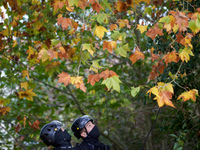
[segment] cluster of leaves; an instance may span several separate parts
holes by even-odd
[[[200,8],[192,5],[192,1],[186,2],[193,10],[179,10],[180,5],[176,1],[138,0],[115,1],[103,0],[49,0],[45,1],[29,0],[6,0],[0,3],[0,17],[2,21],[0,25],[0,63],[1,71],[0,78],[1,82],[0,109],[1,120],[0,125],[4,132],[11,135],[5,139],[16,139],[11,143],[16,148],[30,147],[34,145],[40,146],[39,139],[39,130],[42,125],[54,119],[60,119],[68,124],[79,114],[90,114],[99,119],[99,125],[105,138],[109,139],[109,144],[113,144],[113,149],[132,149],[133,145],[143,146],[137,142],[138,137],[142,139],[144,135],[138,131],[134,133],[129,132],[136,128],[137,115],[133,114],[141,104],[141,100],[154,108],[158,107],[152,101],[148,101],[150,95],[153,94],[159,108],[165,105],[173,107],[174,111],[181,109],[180,103],[174,100],[181,100],[181,103],[191,100],[197,103],[198,87],[180,82],[191,75],[185,71],[190,63],[196,63],[199,58],[198,45],[192,41],[199,36],[200,26]],[[125,131],[124,140],[120,141],[112,132],[120,135]],[[133,138],[133,133],[135,144],[128,139],[129,135]],[[25,138],[30,128],[34,130]],[[8,128],[15,131],[15,133],[9,133]],[[199,66],[192,72],[198,72]],[[122,122],[118,123],[118,117]],[[141,122],[137,121],[139,127]],[[121,125],[125,124],[124,129]],[[128,145],[123,148],[122,145]],[[2,133],[1,137],[5,137]]]

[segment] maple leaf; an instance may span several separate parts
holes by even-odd
[[[97,13],[100,13],[100,9],[103,9],[104,10],[102,6],[97,2],[96,2],[92,4],[93,12],[95,9]]]
[[[42,59],[42,62],[44,62],[50,58],[48,54],[46,49],[42,48],[38,54],[38,58],[37,56],[38,60]]]
[[[0,110],[0,116],[2,116],[3,114],[3,116],[8,112],[9,112],[11,108],[9,107],[1,107]]]
[[[180,49],[179,52],[180,53],[179,56],[180,57],[182,61],[184,61],[188,62],[190,59],[190,55],[193,56],[195,55],[193,53],[190,48],[189,50],[186,46],[184,49]]]
[[[138,50],[138,49],[137,47],[134,53],[135,54],[132,54],[129,58],[132,62],[133,65],[137,60],[142,59],[146,58],[145,57],[143,53]]]
[[[28,100],[33,101],[33,96],[38,96],[33,92],[31,91],[34,89],[30,89],[25,91],[20,91],[19,94],[19,98],[21,99],[26,98]]]
[[[139,92],[140,90],[140,87],[136,87],[135,89],[134,85],[132,88],[131,86],[131,94],[134,98]]]
[[[99,74],[92,75],[92,74],[88,76],[88,82],[86,83],[89,83],[93,86],[97,81],[98,83],[100,79]]]
[[[29,49],[25,52],[29,54],[28,55],[27,59],[29,60],[34,58],[36,54],[36,53],[33,47],[29,46]]]
[[[23,78],[25,78],[27,75],[28,79],[30,79],[29,76],[29,74],[27,70],[23,70],[22,73]]]
[[[51,69],[56,68],[60,65],[60,62],[53,62],[45,66],[46,68],[45,67],[45,72],[46,72]]]
[[[104,32],[108,32],[108,30],[102,26],[96,26],[94,33],[95,36],[96,34],[98,38],[99,37],[102,41],[103,35],[104,37]]]
[[[169,52],[165,55],[164,56],[162,59],[164,59],[166,64],[169,65],[167,64],[173,62],[177,63],[180,59],[178,55],[179,54],[175,52],[177,51],[173,51],[171,52],[169,54]]]
[[[87,0],[78,0],[78,7],[84,10],[87,5]]]
[[[146,33],[147,36],[152,38],[153,41],[157,35],[163,35],[163,34],[162,30],[158,27],[158,24],[156,24],[153,29],[151,27]]]
[[[146,26],[140,25],[138,23],[137,28],[138,29],[139,29],[142,34],[144,32],[147,31],[147,27],[149,26],[145,25]]]
[[[72,27],[72,19],[68,18],[63,18],[61,15],[59,18],[58,16],[57,23],[59,25],[61,25],[63,30],[67,30],[70,24]]]
[[[80,76],[76,76],[78,77],[71,77],[71,84],[73,84],[77,87],[75,88],[79,88],[84,92],[86,92],[86,88],[84,84],[82,78],[84,77]]]
[[[156,99],[158,103],[159,107],[162,107],[165,103],[165,105],[170,106],[174,108],[175,108],[175,107],[171,100],[169,99],[172,99],[172,93],[169,91],[162,91],[162,92],[158,94],[161,96],[153,98]]]
[[[127,8],[126,3],[122,2],[123,1],[118,1],[116,4],[116,8],[118,12],[126,11]]]
[[[120,92],[120,87],[119,83],[123,83],[119,80],[119,76],[113,76],[108,78],[107,78],[101,83],[104,84],[105,84],[109,91],[111,88],[112,88],[117,91]]]
[[[110,27],[110,31],[117,29],[119,27],[115,24],[111,24]]]
[[[114,41],[108,42],[110,41],[104,41],[103,44],[103,50],[107,49],[109,53],[112,53],[113,48],[117,49],[116,48],[116,42]]]
[[[108,70],[104,70],[106,71],[102,71],[99,75],[99,77],[104,79],[105,80],[107,78],[114,76],[118,76],[115,72],[111,70],[110,71]]]
[[[58,52],[56,51],[54,51],[50,49],[47,51],[48,56],[49,54],[49,58],[50,62],[53,58],[56,58],[57,60],[58,56]]]
[[[88,50],[88,51],[93,57],[93,54],[95,50],[93,46],[91,45],[93,44],[89,44],[85,43],[87,44],[82,44],[83,47],[82,50],[86,50],[84,49]]]
[[[53,6],[54,6],[54,10],[55,12],[58,8],[62,9],[64,5],[64,2],[60,1],[56,1]]]
[[[191,90],[186,92],[185,92],[180,95],[177,100],[181,99],[182,97],[183,101],[187,101],[191,99],[195,102],[196,102],[196,95],[198,95],[198,90],[194,89]]]
[[[184,12],[176,12],[174,15],[174,16],[176,20],[176,22],[175,22],[179,27],[179,32],[183,32],[187,30],[187,27],[189,27],[189,19],[185,14]]]
[[[38,129],[37,130],[41,129],[39,127],[39,125],[41,122],[37,120],[35,120],[35,121],[32,125],[29,121],[29,123],[32,129],[33,128],[34,130]]]
[[[23,88],[27,90],[28,86],[28,83],[26,82],[22,82],[21,84],[21,88]]]
[[[129,47],[128,49],[128,44],[124,45],[123,46],[118,48],[115,50],[117,55],[122,55],[120,56],[126,57],[127,53],[127,51],[130,51]]]
[[[98,62],[100,61],[98,60],[94,60],[93,62],[92,60],[92,65],[91,65],[89,70],[93,70],[94,72],[98,73],[98,69],[102,68],[102,66],[100,66]]]
[[[118,23],[120,28],[122,28],[127,25],[128,28],[129,26],[129,21],[126,19],[123,20],[119,19],[118,18],[117,23]]]
[[[70,83],[71,83],[71,76],[67,73],[62,71],[62,73],[58,75],[59,79],[58,82],[63,83],[64,83],[65,87],[66,86]]]
[[[170,83],[166,83],[166,84],[162,82],[158,82],[157,85],[158,83],[158,87],[160,92],[163,91],[171,91],[169,92],[174,93],[173,86],[174,85]]]

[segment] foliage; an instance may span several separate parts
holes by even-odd
[[[119,0],[113,1],[105,0],[4,0],[0,3],[0,67],[1,71],[0,78],[1,84],[0,107],[1,127],[0,139],[1,147],[11,149],[38,149],[46,146],[39,140],[39,131],[44,124],[56,119],[62,121],[71,135],[70,125],[76,117],[86,114],[90,114],[96,119],[96,123],[99,127],[102,135],[101,139],[105,144],[110,144],[112,149],[138,149],[145,145],[149,149],[173,149],[187,148],[198,149],[200,145],[198,141],[199,135],[199,115],[200,111],[198,90],[200,83],[199,75],[200,71],[199,60],[200,2],[195,0],[181,1],[173,0],[169,1],[161,0]],[[144,142],[146,137],[159,113],[158,121],[151,134],[156,136],[150,136],[146,144]],[[173,141],[169,138],[169,134],[174,137]],[[73,144],[78,141],[73,137]]]

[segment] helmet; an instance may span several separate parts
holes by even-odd
[[[51,123],[44,125],[40,132],[40,137],[42,140],[47,146],[52,145],[54,144],[52,143],[54,143],[56,139],[55,138],[55,133],[61,129],[62,125],[63,124],[59,121],[52,121]]]
[[[71,127],[71,129],[73,132],[76,138],[78,139],[82,136],[80,136],[80,132],[85,126],[89,121],[93,122],[93,118],[92,117],[88,115],[84,115],[84,116],[77,118],[73,123]]]

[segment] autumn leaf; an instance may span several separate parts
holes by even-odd
[[[196,102],[196,95],[198,95],[198,90],[194,89],[191,90],[186,92],[185,92],[180,95],[177,100],[182,99],[184,100],[182,101],[187,101],[191,99],[195,102]]]
[[[116,76],[118,76],[115,72],[111,70],[110,71],[108,70],[104,70],[106,71],[102,71],[99,75],[99,77],[104,79],[104,80],[111,77]]]
[[[115,24],[111,24],[110,27],[110,31],[117,29],[119,27]]]
[[[25,78],[27,75],[28,79],[30,79],[29,76],[29,74],[27,70],[23,70],[22,73],[23,78]]]
[[[158,24],[157,24],[153,27],[155,28],[150,28],[146,33],[147,36],[152,38],[153,41],[157,35],[163,35],[163,34],[162,30],[158,27]]]
[[[169,83],[158,82],[157,85],[158,83],[158,88],[160,92],[165,91],[171,91],[169,92],[174,93],[173,86],[173,84]]]
[[[100,10],[104,8],[97,2],[96,2],[92,4],[93,12],[95,9],[97,13],[100,13]]]
[[[112,53],[113,48],[116,49],[116,42],[114,41],[104,41],[103,44],[103,50],[107,49],[109,53]]]
[[[44,48],[42,48],[38,54],[38,57],[36,57],[40,60],[41,58],[42,62],[44,62],[50,58],[50,56],[48,54],[46,49]]]
[[[48,56],[49,54],[49,59],[50,61],[55,58],[57,59],[58,57],[58,52],[50,49],[47,51]]]
[[[68,18],[63,18],[61,15],[57,20],[57,24],[62,26],[62,27],[63,30],[67,30],[70,24],[72,27],[72,19]]]
[[[26,82],[22,82],[21,84],[21,88],[23,88],[27,90],[28,86],[28,83]]]
[[[26,98],[28,100],[33,101],[33,96],[38,96],[33,92],[31,91],[34,89],[30,89],[25,91],[20,91],[19,94],[19,98],[21,99]]]
[[[21,131],[21,126],[18,122],[14,127],[15,127],[15,132],[18,133],[19,133],[20,129]]]
[[[183,63],[183,61],[188,62],[190,60],[190,56],[194,56],[194,55],[190,48],[185,47],[184,49],[180,49],[179,52],[180,53],[179,56],[182,61]]]
[[[108,30],[102,26],[96,26],[94,33],[94,35],[95,35],[101,39],[101,41],[104,35],[104,32],[108,32]]]
[[[145,25],[146,26],[140,25],[138,23],[137,28],[138,29],[139,29],[142,34],[144,32],[147,31],[147,27],[149,26]]]
[[[171,51],[173,52],[169,52],[165,55],[164,56],[162,59],[164,59],[166,64],[169,65],[167,64],[173,62],[177,63],[180,59],[178,55],[179,54],[175,52],[177,51]]]
[[[122,12],[122,11],[126,11],[127,8],[126,3],[122,2],[123,1],[119,1],[116,3],[116,7],[117,11]]]
[[[87,5],[87,0],[78,0],[78,7],[84,10]]]
[[[108,78],[107,78],[101,83],[104,84],[105,84],[109,91],[111,88],[112,88],[117,91],[120,92],[120,87],[119,83],[123,83],[119,80],[119,76],[113,76]]]
[[[161,96],[153,98],[156,99],[158,103],[159,107],[162,107],[165,103],[165,105],[170,106],[174,108],[175,108],[175,107],[171,100],[169,99],[172,99],[172,93],[169,91],[162,91],[162,92],[158,94]]]
[[[129,28],[130,28],[129,21],[126,19],[123,20],[119,19],[118,18],[117,23],[118,23],[120,28],[124,28],[122,27],[127,26]]]
[[[35,121],[32,125],[29,121],[29,124],[31,127],[32,128],[35,130],[37,129],[37,130],[41,129],[39,127],[39,125],[41,122],[37,120],[35,120]]]
[[[196,34],[197,33],[200,31],[200,26],[198,26],[194,20],[191,20],[189,23],[189,27],[192,31],[193,32]]]
[[[11,108],[9,107],[1,107],[0,110],[0,116],[2,116],[3,114],[3,116],[8,112],[9,112]]]
[[[132,62],[133,65],[137,60],[142,59],[146,58],[145,57],[143,53],[138,50],[138,49],[137,47],[134,53],[135,54],[132,54],[129,58]]]
[[[89,44],[85,43],[87,44],[82,44],[83,47],[82,50],[87,50],[93,57],[93,54],[95,50],[92,44]]]
[[[71,76],[67,73],[62,71],[62,73],[58,75],[59,79],[58,82],[63,83],[64,83],[65,87],[66,86],[70,83],[71,83]]]
[[[93,86],[97,81],[98,83],[100,79],[99,74],[95,74],[95,75],[90,74],[88,77],[88,82],[86,83],[89,83]]]
[[[75,85],[77,87],[75,88],[79,88],[84,92],[86,92],[86,88],[83,82],[83,78],[82,80],[83,77],[82,76],[78,76],[76,77],[71,77],[71,84]]]

